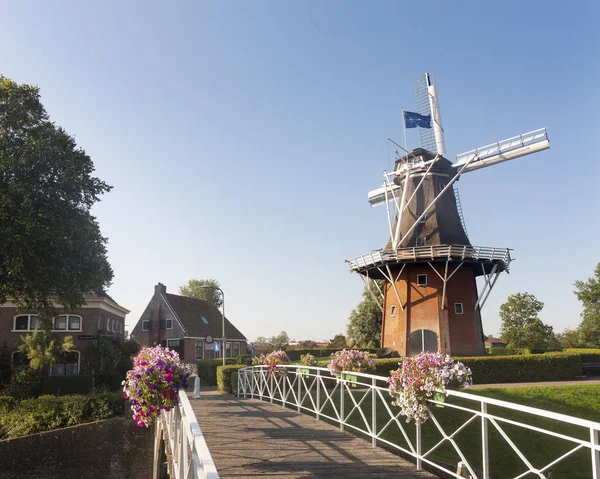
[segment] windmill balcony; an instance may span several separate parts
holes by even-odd
[[[498,263],[502,269],[507,271],[511,260],[510,249],[506,248],[498,248],[463,245],[433,245],[429,246],[400,248],[396,250],[377,250],[352,259],[347,260],[352,271],[363,273],[376,268],[382,265],[392,263],[437,261],[453,261],[473,263]]]

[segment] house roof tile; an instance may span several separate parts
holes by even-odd
[[[193,337],[203,337],[210,335],[216,338],[221,338],[222,334],[222,313],[210,303],[206,301],[188,297],[165,293],[164,297],[180,320],[187,331],[188,336]],[[231,339],[248,339],[225,317],[225,330],[226,338]],[[206,319],[207,324],[203,321],[202,316]]]

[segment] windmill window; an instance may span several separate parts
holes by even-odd
[[[390,308],[390,316],[395,316],[396,312],[396,306],[394,305],[393,304]]]
[[[172,329],[172,325],[173,321],[171,318],[169,318],[165,320],[165,328],[168,329]]]
[[[201,316],[201,318],[204,323],[204,324],[208,324],[208,321],[205,316]]]
[[[463,303],[455,303],[455,314],[463,314]]]
[[[417,284],[420,286],[426,286],[427,284],[427,274],[420,274],[418,275],[417,276]]]
[[[439,183],[439,189],[440,193],[446,186],[446,183]]]
[[[426,223],[426,215],[421,215],[423,216],[420,216],[419,224],[423,224]]]
[[[416,244],[416,246],[425,246],[426,244],[426,238],[424,237],[417,237]]]
[[[145,320],[143,321],[142,322],[142,331],[150,331],[150,320]]]

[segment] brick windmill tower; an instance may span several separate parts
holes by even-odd
[[[359,274],[369,287],[373,280],[384,280],[383,289],[375,282],[379,295],[373,294],[383,313],[381,345],[398,351],[402,356],[421,352],[441,350],[453,355],[479,355],[485,353],[481,315],[481,310],[501,273],[508,270],[511,259],[509,248],[473,246],[468,238],[455,183],[462,174],[549,148],[548,131],[544,128],[457,155],[453,163],[443,156],[446,152],[438,100],[433,75],[427,74],[414,82],[418,113],[403,112],[406,129],[419,126],[422,147],[397,157],[393,173],[384,172],[383,186],[367,194],[370,205],[386,205],[390,239],[386,246],[348,261],[351,270]],[[478,292],[477,277],[482,277],[482,289]]]

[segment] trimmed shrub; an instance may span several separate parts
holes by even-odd
[[[231,365],[221,366],[217,367],[217,384],[219,391],[232,394],[237,392],[237,380],[236,383],[236,387],[234,390],[232,377],[239,369],[247,367],[246,365],[239,365]],[[237,373],[236,376],[237,379]]]
[[[0,414],[5,414],[16,406],[18,402],[17,400],[10,396],[0,396]]]
[[[49,395],[41,396],[35,399],[22,400],[5,414],[0,415],[0,439],[12,438],[98,420],[123,414],[124,401],[120,393],[102,392],[88,395],[55,396]]]
[[[596,348],[597,349],[591,348],[569,348],[564,350],[565,353],[578,354],[582,357],[582,362],[600,362],[600,349]]]
[[[487,348],[485,353],[491,356],[502,356],[519,355],[523,355],[530,354],[529,350],[526,348]]]
[[[385,358],[383,359],[374,359],[375,365],[375,370],[372,374],[374,375],[388,377],[390,376],[390,372],[401,368],[402,358]]]
[[[58,395],[87,394],[92,390],[93,382],[92,376],[57,376],[43,377],[42,381],[41,394],[44,395]],[[123,378],[119,377],[119,385]]]
[[[41,389],[41,382],[42,378],[36,372],[29,368],[23,368],[13,373],[7,386],[3,390],[3,394],[19,400],[37,397],[40,393]]]
[[[197,361],[197,374],[200,379],[203,386],[217,386],[217,368],[223,365],[223,362],[221,358],[216,359],[206,359]],[[225,362],[229,365],[235,365],[237,361],[237,358],[227,358]]]
[[[461,361],[473,371],[473,384],[511,383],[568,380],[581,375],[581,356],[577,354],[559,353],[548,354],[489,357],[456,357],[452,359]]]

